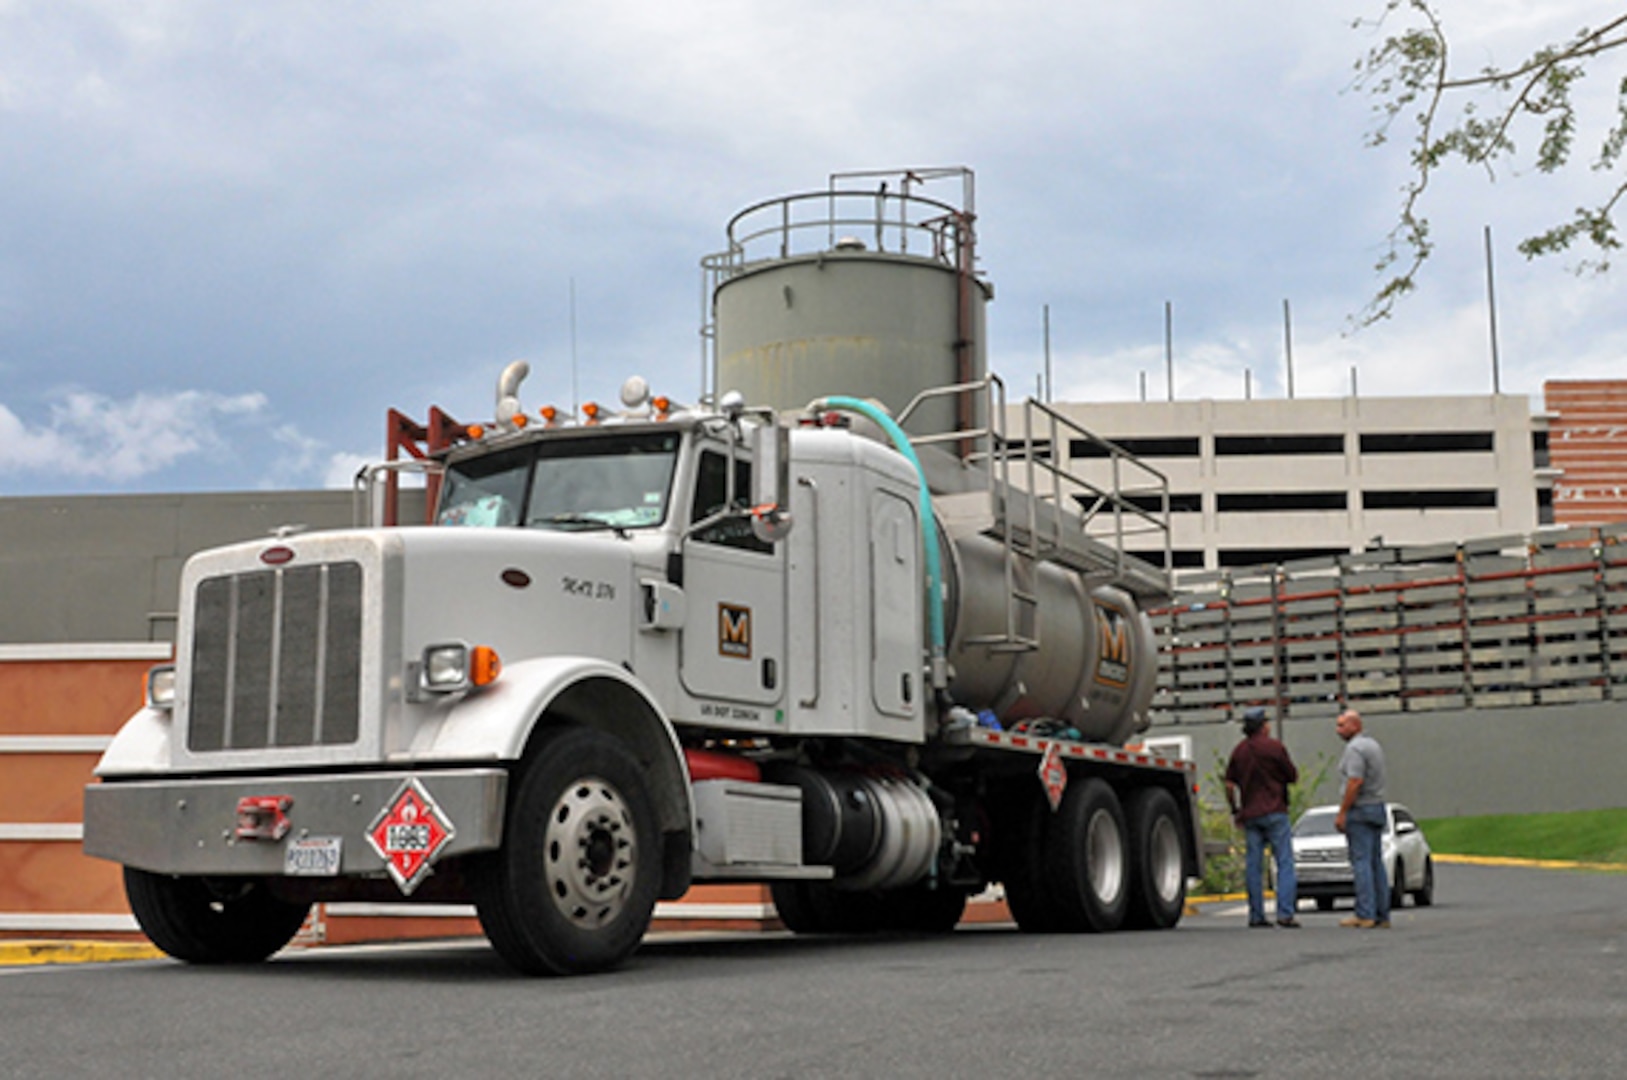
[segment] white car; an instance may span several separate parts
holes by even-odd
[[[1314,899],[1319,910],[1330,910],[1336,898],[1354,896],[1353,874],[1345,835],[1335,828],[1338,806],[1328,805],[1308,809],[1294,826],[1293,845],[1298,897]],[[1383,857],[1391,895],[1391,908],[1401,908],[1409,892],[1420,907],[1433,904],[1434,876],[1431,848],[1417,822],[1405,806],[1390,802],[1386,806],[1386,825],[1382,838]]]

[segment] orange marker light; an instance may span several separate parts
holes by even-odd
[[[553,405],[546,405],[539,412],[540,416],[546,424],[552,425],[556,422],[558,415],[558,410]]]
[[[469,424],[466,428],[469,437],[474,440],[478,440],[484,437],[485,431],[484,426],[479,424]]]
[[[654,398],[652,403],[656,411],[660,414],[664,415],[670,413],[672,408],[672,403],[670,398],[663,396],[659,396]]]
[[[471,649],[469,679],[474,686],[487,686],[496,680],[501,672],[501,661],[495,650],[486,646],[476,646]]]
[[[582,413],[589,423],[596,422],[599,416],[601,409],[597,403],[589,402],[581,406]]]

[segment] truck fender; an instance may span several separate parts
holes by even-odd
[[[543,725],[578,724],[603,730],[626,743],[645,768],[662,832],[694,836],[693,801],[682,749],[672,723],[641,681],[619,666],[594,657],[550,656],[506,664],[496,683],[451,705],[426,746],[414,748],[413,757],[468,761],[494,758],[513,761],[522,759],[535,731]]]
[[[94,774],[100,776],[153,774],[169,771],[171,765],[171,734],[173,727],[171,714],[166,711],[147,707],[140,710],[121,726],[95,767]]]

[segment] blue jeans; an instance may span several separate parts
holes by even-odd
[[[1345,831],[1354,879],[1356,917],[1388,922],[1391,914],[1390,891],[1383,862],[1382,839],[1386,817],[1384,806],[1379,803],[1357,804],[1347,814]]]
[[[1266,922],[1263,894],[1263,848],[1269,843],[1275,860],[1277,917],[1279,921],[1294,917],[1297,907],[1297,882],[1293,858],[1290,821],[1287,813],[1277,812],[1246,820],[1244,826],[1246,845],[1246,880],[1250,923]]]

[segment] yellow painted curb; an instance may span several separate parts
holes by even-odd
[[[1539,860],[1503,857],[1445,854],[1436,851],[1432,856],[1438,862],[1475,865],[1584,870],[1611,872],[1627,872],[1627,864],[1584,862],[1557,860]]]
[[[0,942],[0,966],[12,966],[103,962],[162,958],[164,954],[154,946],[145,942],[104,941],[9,940]]]

